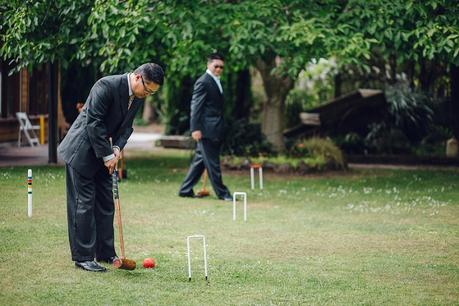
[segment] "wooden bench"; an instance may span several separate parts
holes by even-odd
[[[158,146],[166,148],[185,149],[194,149],[196,145],[196,142],[189,136],[174,135],[170,135],[168,136],[161,136],[161,138],[156,141],[155,145]]]

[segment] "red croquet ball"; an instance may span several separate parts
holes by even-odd
[[[143,267],[146,268],[154,268],[156,265],[155,260],[152,258],[145,258],[143,262]]]

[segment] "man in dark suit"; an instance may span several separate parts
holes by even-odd
[[[224,58],[220,55],[215,53],[208,56],[207,68],[206,72],[195,82],[191,104],[191,111],[190,128],[192,133],[192,137],[197,143],[196,151],[188,173],[179,191],[179,196],[184,197],[195,197],[193,190],[193,186],[198,182],[204,170],[207,169],[210,181],[215,192],[218,198],[223,200],[232,201],[231,195],[227,187],[223,184],[222,179],[219,156],[221,145],[223,138],[223,103],[224,105],[223,90],[220,81],[220,77],[224,67]]]
[[[120,152],[124,147],[133,130],[132,126],[136,112],[141,108],[144,98],[155,93],[163,82],[164,74],[163,70],[158,64],[148,63],[139,67],[132,73],[121,75],[107,76],[97,81],[91,90],[84,107],[59,147],[59,152],[66,165],[68,232],[72,259],[77,267],[88,271],[101,272],[107,270],[94,260],[112,263],[116,256],[114,245],[114,231],[113,227],[114,209],[111,175],[120,157]],[[112,138],[113,146],[109,143]]]

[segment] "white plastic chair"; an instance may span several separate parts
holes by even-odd
[[[19,128],[18,139],[18,147],[22,146],[21,145],[21,136],[23,131],[29,143],[32,147],[39,144],[39,140],[35,132],[35,130],[39,130],[40,129],[40,125],[32,125],[26,113],[24,112],[18,112],[17,111],[16,116],[20,124]]]

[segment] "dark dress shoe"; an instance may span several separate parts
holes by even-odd
[[[75,266],[84,270],[92,272],[104,272],[107,270],[94,261],[84,261],[80,262],[76,261],[75,264]]]
[[[218,199],[225,201],[233,201],[233,198],[232,197],[227,195],[228,196],[224,196]]]
[[[109,264],[113,264],[113,262],[117,259],[119,258],[117,256],[113,256],[108,258],[102,259],[97,259],[97,262],[104,262]]]
[[[185,197],[194,198],[195,196],[195,194],[193,193],[179,193],[178,195],[181,197]]]

